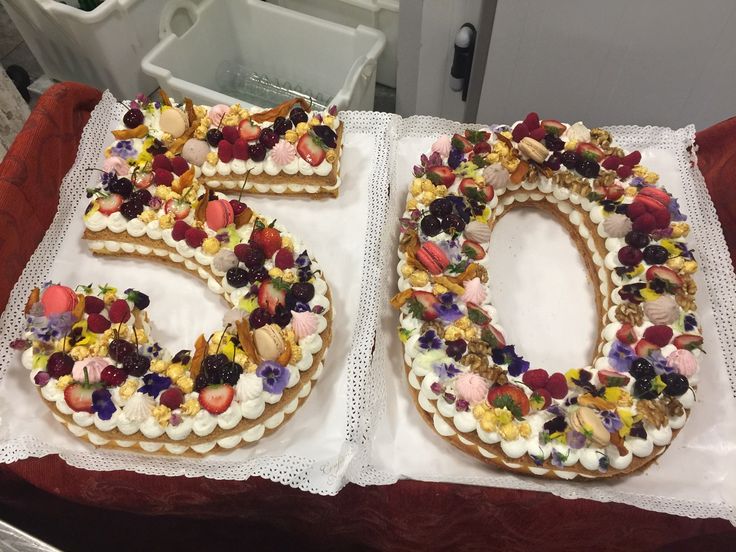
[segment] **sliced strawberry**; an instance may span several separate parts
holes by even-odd
[[[622,325],[616,333],[616,338],[620,341],[627,344],[634,344],[638,339],[636,334],[631,323],[623,323]]]
[[[633,151],[621,159],[621,163],[627,166],[632,167],[639,164],[641,160],[641,153],[638,151]]]
[[[99,211],[105,215],[109,215],[120,210],[120,208],[123,202],[123,198],[121,195],[113,193],[103,197],[98,198],[97,201],[99,207]]]
[[[678,274],[666,266],[657,265],[649,268],[646,273],[646,280],[651,281],[657,279],[665,283],[665,285],[668,291],[677,291],[683,284],[683,280]]]
[[[269,279],[261,283],[258,292],[258,303],[260,307],[267,310],[271,315],[275,314],[277,305],[285,306],[286,300],[286,294],[288,286],[279,280],[277,281]]]
[[[492,318],[479,306],[473,303],[467,302],[467,313],[469,320],[479,326],[483,327],[489,324]]]
[[[535,112],[530,112],[525,118],[523,122],[529,130],[530,132],[540,127],[540,122],[538,114]]]
[[[545,129],[546,133],[551,134],[555,136],[559,136],[563,134],[566,130],[566,126],[558,120],[541,120],[540,125]]]
[[[551,403],[552,399],[551,394],[548,390],[543,388],[539,388],[534,391],[529,399],[531,407],[535,410],[542,410],[547,408]]]
[[[643,334],[643,339],[659,347],[664,347],[669,343],[673,336],[673,331],[671,327],[664,325],[653,325],[646,329]]]
[[[317,166],[321,164],[325,157],[325,151],[317,140],[310,133],[306,133],[298,140],[296,149],[299,155],[312,166]]]
[[[148,174],[133,177],[132,180],[133,185],[138,189],[147,188],[153,183],[153,175],[150,173],[146,173]]]
[[[605,158],[601,163],[601,167],[607,170],[615,170],[621,163],[621,158],[615,155],[612,155]]]
[[[481,245],[474,241],[470,240],[466,240],[462,245],[461,249],[462,253],[468,257],[473,260],[482,260],[485,256],[485,252]]]
[[[642,357],[646,357],[651,355],[655,351],[659,350],[661,348],[656,345],[642,338],[635,346],[635,352],[637,356]]]
[[[603,151],[593,144],[591,143],[583,143],[578,145],[577,149],[577,153],[589,159],[599,162],[603,159],[604,155]]]
[[[486,203],[492,200],[495,194],[494,188],[490,185],[479,185],[473,178],[463,178],[459,185],[459,189],[460,193],[471,199],[475,200],[481,203]]]
[[[530,132],[529,137],[537,141],[541,142],[544,138],[546,134],[545,129],[541,127],[538,127]]]
[[[497,386],[490,389],[487,396],[487,400],[490,405],[497,408],[507,408],[516,418],[520,418],[528,414],[530,409],[529,400],[524,392],[520,387],[510,384]]]
[[[519,142],[525,137],[529,136],[530,132],[529,128],[526,124],[522,122],[513,127],[512,134],[512,138],[514,142]]]
[[[455,175],[449,167],[445,166],[436,166],[428,169],[426,176],[436,185],[443,185],[449,188],[455,182]]]
[[[503,334],[496,327],[489,323],[481,332],[481,338],[484,342],[489,344],[493,348],[502,348],[506,346],[505,338]]]
[[[481,130],[473,130],[467,129],[464,131],[464,135],[471,143],[476,145],[483,142],[487,142],[491,136],[490,132]]]
[[[232,144],[223,138],[218,145],[218,159],[224,163],[229,163],[233,158],[233,151]]]
[[[253,232],[250,239],[251,243],[257,246],[263,251],[266,258],[272,257],[276,251],[280,249],[282,245],[281,233],[276,229],[271,227],[259,229]]]
[[[676,337],[673,341],[673,345],[678,349],[693,350],[702,348],[703,340],[702,336],[695,335],[689,334],[683,334]]]
[[[598,371],[598,377],[601,384],[606,387],[623,387],[627,385],[630,380],[629,376],[612,370],[603,369]]]
[[[409,308],[412,315],[419,319],[430,321],[436,319],[438,316],[438,312],[437,308],[440,302],[432,293],[424,291],[413,291],[411,299],[409,301]]]
[[[478,143],[474,145],[473,150],[474,154],[479,155],[484,155],[492,151],[492,147],[490,143],[486,141]]]
[[[604,190],[606,190],[605,197],[608,200],[612,201],[616,201],[623,196],[625,191],[623,187],[616,184],[612,184],[614,185],[609,186]]]
[[[227,384],[219,384],[215,385],[209,385],[202,389],[199,393],[198,399],[200,404],[205,410],[214,415],[220,414],[226,411],[232,402],[235,394],[234,388]]]
[[[459,134],[454,134],[451,140],[451,144],[453,148],[457,149],[464,153],[468,153],[473,151],[473,145],[469,139]]]
[[[74,383],[64,388],[64,399],[68,406],[73,410],[79,412],[86,412],[93,413],[93,404],[92,395],[94,391],[100,388],[100,386],[95,386],[85,385],[81,383]]]
[[[173,215],[176,220],[181,220],[187,217],[191,209],[191,204],[183,199],[177,198],[179,199],[168,199],[164,206],[165,213],[169,213]]]
[[[233,156],[235,159],[244,160],[244,161],[249,159],[248,143],[244,139],[240,138],[234,142],[233,147]]]
[[[252,123],[251,119],[246,119],[241,121],[238,128],[241,138],[247,142],[256,140],[259,138],[261,131],[260,127]]]

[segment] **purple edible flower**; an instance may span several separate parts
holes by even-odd
[[[508,374],[516,378],[529,369],[530,363],[515,353],[515,349],[513,345],[508,345],[501,349],[497,348],[492,350],[492,359],[497,364],[508,364]]]
[[[168,377],[153,373],[149,373],[143,377],[144,385],[138,389],[138,392],[150,395],[155,398],[162,392],[170,387],[173,381]]]
[[[338,111],[337,106],[335,105],[331,105],[328,110],[329,115],[334,116],[336,116]]]
[[[428,330],[418,340],[420,347],[430,350],[433,349],[439,349],[442,345],[442,340],[439,338],[434,330]]]
[[[449,379],[457,375],[461,371],[452,363],[436,363],[432,366],[435,372],[441,380]]]
[[[610,463],[609,464],[609,459],[607,455],[600,453],[602,454],[600,458],[599,457],[598,467],[599,471],[604,472],[608,470]]]
[[[463,160],[463,152],[457,149],[452,148],[448,157],[448,161],[447,162],[449,167],[453,169],[453,170],[457,168]]]
[[[462,412],[468,411],[469,409],[469,404],[466,400],[462,399],[458,399],[455,405],[457,411]]]
[[[683,221],[687,220],[687,216],[681,213],[679,204],[677,199],[673,197],[670,197],[670,202],[668,208],[672,221]]]
[[[175,427],[182,423],[183,419],[179,413],[174,411],[171,415],[169,422],[171,425]]]
[[[418,178],[424,176],[425,172],[424,168],[420,166],[415,165],[413,168],[413,175]]]
[[[103,172],[100,178],[101,183],[103,190],[107,190],[109,185],[113,182],[117,180],[117,174],[113,171],[108,172]]]
[[[324,307],[320,305],[316,305],[311,309],[313,313],[318,314],[320,314],[324,312]]]
[[[136,152],[133,146],[132,141],[128,140],[121,140],[114,145],[111,149],[112,154],[117,156],[123,159],[127,159],[136,156]]]
[[[551,453],[550,460],[553,465],[557,467],[562,468],[567,460],[569,455],[564,455],[555,449],[553,449]]]
[[[659,375],[672,372],[674,368],[668,367],[666,359],[659,350],[653,350],[648,356],[648,360],[652,363],[655,373]]]
[[[619,340],[616,340],[611,348],[608,357],[609,362],[614,369],[619,372],[628,372],[632,363],[637,357],[633,349],[629,346]]]
[[[623,423],[617,413],[612,411],[601,411],[601,420],[604,426],[610,434],[619,431],[623,427]]]
[[[443,385],[438,382],[433,382],[430,387],[431,391],[437,395],[443,394],[444,390]]]
[[[283,392],[289,380],[290,374],[286,368],[277,362],[273,361],[263,361],[258,367],[255,374],[262,378],[263,382],[263,388],[268,392],[274,394],[279,394]]]
[[[155,209],[160,209],[163,205],[163,201],[159,198],[154,196],[149,200],[148,205],[150,208]]]
[[[566,442],[571,449],[580,449],[584,447],[586,442],[586,438],[584,434],[574,430],[570,430],[565,433],[566,438]]]
[[[112,400],[110,392],[106,389],[98,389],[92,392],[92,410],[103,420],[109,420],[112,416],[116,409],[116,408]]]
[[[50,379],[50,375],[45,371],[39,371],[34,377],[34,383],[40,387],[44,387]]]

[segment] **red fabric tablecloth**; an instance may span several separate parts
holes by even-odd
[[[409,550],[427,549],[572,550],[579,548],[609,550],[649,550],[678,542],[677,548],[725,549],[736,540],[736,530],[723,520],[696,520],[645,511],[633,507],[582,500],[563,500],[550,494],[460,485],[403,481],[391,486],[362,488],[350,484],[334,498],[312,495],[257,478],[242,482],[144,476],[129,472],[91,472],[70,467],[54,455],[0,467],[0,517],[66,550],[210,549],[214,546],[261,546],[268,550],[293,549],[364,549]],[[4,305],[16,280],[55,214],[60,182],[74,161],[81,132],[101,93],[84,85],[65,83],[53,87],[42,97],[0,167],[0,305]],[[732,165],[736,157],[736,118],[698,133],[700,163],[728,239],[732,257],[736,259],[736,207]]]

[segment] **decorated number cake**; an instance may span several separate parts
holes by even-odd
[[[685,240],[690,229],[675,200],[658,181],[658,176],[640,164],[641,153],[621,151],[607,131],[540,118],[533,112],[517,125],[439,137],[415,169],[401,223],[398,270],[400,291],[391,301],[400,311],[400,337],[404,344],[404,368],[419,412],[440,436],[470,455],[501,468],[527,474],[565,479],[610,477],[640,470],[663,453],[683,426],[694,403],[702,338],[696,316],[694,273],[698,266]],[[589,366],[556,373],[523,359],[523,344],[509,344],[488,291],[488,253],[493,226],[505,214],[518,207],[538,208],[556,218],[567,230],[579,250],[596,293],[599,339]]]

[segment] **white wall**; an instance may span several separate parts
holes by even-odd
[[[498,0],[477,117],[478,122],[510,122],[533,110],[544,117],[572,121],[583,120],[592,125],[617,124],[651,124],[678,127],[691,123],[703,128],[736,114],[736,3],[732,0]]]

